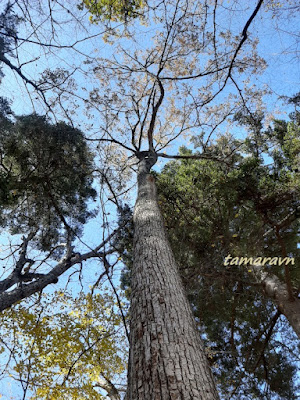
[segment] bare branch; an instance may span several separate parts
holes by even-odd
[[[104,264],[106,271],[107,277],[114,292],[117,300],[118,305],[121,315],[124,327],[128,341],[129,343],[129,332],[127,326],[126,320],[122,305],[117,291],[109,274],[109,270],[113,271],[112,270],[112,267],[108,261],[106,256],[104,256],[103,259]]]
[[[0,312],[10,307],[17,302],[32,295],[33,294],[39,292],[50,284],[57,283],[59,277],[73,266],[89,259],[94,258],[98,258],[103,259],[104,253],[100,251],[114,236],[122,227],[119,228],[114,230],[102,243],[90,251],[83,254],[78,253],[74,256],[72,255],[73,249],[70,242],[68,245],[66,253],[58,263],[47,273],[43,274],[26,272],[23,276],[18,275],[18,279],[17,280],[16,275],[11,276],[2,282],[0,298]],[[24,266],[25,256],[24,250],[21,255],[21,259],[19,266]],[[9,291],[5,291],[15,284],[19,285],[14,289]],[[106,255],[114,252],[114,249],[104,251]],[[28,283],[29,279],[35,279],[29,283]],[[26,245],[28,245],[28,240]]]
[[[159,108],[162,103],[164,96],[164,89],[162,84],[159,78],[157,76],[157,80],[160,90],[160,96],[157,102],[153,107],[152,111],[151,120],[149,125],[148,134],[147,132],[149,148],[150,151],[154,151],[153,142],[153,134],[156,118]]]
[[[45,104],[49,110],[50,111],[52,112],[51,108],[47,100],[43,90],[41,90],[37,84],[25,76],[21,70],[21,69],[12,64],[4,55],[0,53],[0,61],[1,61],[5,64],[12,70],[16,72],[24,81],[26,84],[30,84],[37,92],[42,98]]]

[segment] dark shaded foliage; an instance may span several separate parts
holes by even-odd
[[[3,227],[9,226],[12,234],[37,231],[36,241],[37,247],[43,250],[49,250],[61,237],[67,234],[72,237],[80,233],[80,228],[92,214],[88,210],[87,201],[95,197],[96,192],[92,187],[92,155],[87,146],[82,132],[64,123],[51,124],[46,118],[35,114],[22,117],[17,117],[15,123],[7,120],[0,126],[0,153],[1,157],[0,176],[1,183],[0,194],[0,222]]]

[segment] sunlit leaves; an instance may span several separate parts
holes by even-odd
[[[90,13],[90,20],[92,23],[96,23],[100,21],[110,20],[113,21],[127,21],[128,19],[135,18],[141,15],[142,9],[145,4],[143,0],[83,0],[78,7],[83,9],[83,7],[87,8]]]
[[[1,315],[1,335],[6,357],[10,357],[9,351],[14,353],[14,362],[10,365],[12,369],[5,372],[17,380],[28,381],[28,388],[32,394],[31,399],[59,399],[63,398],[78,399],[104,399],[97,388],[99,377],[103,375],[111,379],[119,376],[123,373],[125,368],[126,350],[121,321],[116,305],[112,296],[104,290],[101,294],[81,294],[75,297],[70,293],[57,291],[52,295],[43,295],[41,302],[28,308],[29,304],[19,305]]]

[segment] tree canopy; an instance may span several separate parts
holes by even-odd
[[[90,18],[91,22],[96,23],[99,21],[104,20],[116,21],[118,20],[123,21],[127,21],[128,18],[135,18],[140,15],[145,4],[143,0],[100,0],[96,1],[90,0],[84,0],[78,5],[79,9],[87,8],[91,15]]]
[[[124,340],[120,326],[122,322],[113,297],[104,289],[100,295],[98,288],[97,293],[75,296],[71,293],[64,291],[56,291],[50,295],[43,294],[39,303],[33,304],[29,301],[1,314],[1,329],[2,335],[1,344],[2,358],[11,359],[10,368],[4,371],[4,377],[9,376],[15,380],[15,385],[20,384],[25,393],[32,393],[29,399],[60,399],[65,397],[87,399],[101,399],[105,398],[99,389],[103,388],[113,393],[118,391],[110,381],[122,375],[126,364],[126,347],[122,344]]]
[[[44,118],[37,115],[30,115],[23,117],[18,117],[15,122],[3,119],[0,136],[1,148],[1,225],[10,227],[12,233],[25,233],[35,232],[35,239],[38,247],[44,250],[49,250],[53,244],[57,243],[62,233],[73,238],[91,214],[87,208],[87,200],[95,198],[96,192],[92,185],[93,179],[92,175],[93,161],[92,155],[87,146],[82,132],[62,122],[53,125]]]

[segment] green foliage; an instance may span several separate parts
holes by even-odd
[[[95,197],[96,192],[92,187],[92,155],[87,146],[82,132],[62,122],[54,125],[48,122],[46,118],[34,114],[23,117],[18,117],[15,123],[4,119],[0,129],[0,152],[1,156],[0,175],[0,222],[3,227],[8,226],[12,234],[19,233],[27,233],[31,231],[39,231],[35,239],[37,247],[43,250],[49,250],[53,244],[57,243],[58,239],[67,232],[71,236],[80,233],[80,228],[92,214],[87,210],[87,201]]]
[[[100,21],[110,20],[113,21],[126,21],[129,19],[135,18],[139,16],[144,5],[144,0],[83,0],[78,7],[81,9],[86,8],[91,13],[90,20],[92,23],[96,23]]]
[[[123,373],[126,367],[126,350],[122,344],[125,340],[122,334],[122,323],[113,296],[103,289],[100,294],[81,294],[75,298],[71,293],[58,291],[51,295],[43,295],[40,302],[30,307],[26,304],[19,305],[1,314],[1,343],[7,351],[2,356],[13,356],[15,363],[12,369],[5,372],[17,381],[28,382],[28,388],[32,394],[30,399],[34,400],[47,399],[104,399],[97,388],[99,378],[102,374],[110,380]]]

